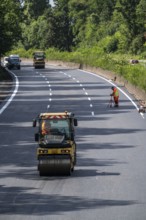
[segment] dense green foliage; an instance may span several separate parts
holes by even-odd
[[[0,3],[0,55],[1,55],[10,50],[15,43],[20,39],[21,33],[21,11],[22,10],[20,2],[17,0],[2,0]]]
[[[146,57],[146,0],[89,0],[54,0],[54,8],[49,4],[49,0],[4,0],[0,2],[0,11],[1,15],[0,20],[0,28],[1,32],[0,39],[0,53],[5,54],[10,51],[11,48],[15,49],[27,57],[32,56],[32,51],[35,49],[41,49],[46,51],[48,59],[59,59],[87,64],[88,65],[97,66],[114,71],[122,75],[136,85],[138,80],[143,80],[143,82],[139,82],[140,87],[145,89],[145,76],[144,67],[140,65],[135,66],[131,66],[127,63],[131,56],[140,56],[142,59]],[[128,57],[123,54],[129,55]]]
[[[0,4],[0,11],[1,15],[0,20],[0,27],[2,32],[0,44],[1,48],[8,47],[5,49],[1,49],[1,53],[8,51],[10,47],[16,45],[15,42],[19,40],[17,46],[22,47],[27,50],[33,48],[37,48],[44,49],[52,47],[59,49],[61,51],[73,51],[79,48],[86,48],[98,46],[106,53],[114,53],[112,52],[139,54],[143,53],[146,54],[146,0],[92,0],[88,1],[84,0],[54,0],[55,7],[53,7],[49,4],[49,0],[3,0]],[[20,29],[21,31],[21,40],[20,37]],[[6,47],[6,39],[8,43]],[[19,18],[21,13],[21,19]]]

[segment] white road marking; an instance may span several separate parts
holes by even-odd
[[[91,112],[92,116],[94,116],[94,112]]]
[[[15,79],[15,88],[11,96],[6,103],[0,110],[0,114],[4,113],[3,112],[8,106],[11,102],[15,96],[18,90],[19,86],[19,81],[17,76],[12,72],[11,73]]]
[[[82,86],[82,85],[78,79],[77,81],[75,77],[71,78],[76,81],[78,83],[80,83],[81,88]],[[89,96],[88,95],[88,93],[87,93],[85,88],[82,88],[85,93],[85,95]],[[69,75],[64,72],[60,71],[60,73],[64,73],[64,75],[68,75],[68,77],[71,77],[71,75]],[[92,98],[88,97],[88,100],[91,101],[91,99]],[[91,112],[92,116],[94,116],[94,112]],[[90,103],[90,107],[93,107],[92,103],[91,105]]]
[[[135,107],[137,110],[138,112],[139,109],[136,103],[131,99],[129,95],[128,95],[120,88],[112,82],[109,80],[103,77],[90,72],[83,70],[77,69],[80,71],[85,72],[91,75],[95,75],[94,76],[102,79],[114,86],[118,88],[118,90],[126,96],[131,102]],[[140,115],[144,118],[145,118],[143,113],[140,113]]]

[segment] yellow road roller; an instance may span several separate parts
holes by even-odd
[[[33,65],[35,69],[38,68],[45,68],[45,52],[41,51],[35,51],[33,54]]]
[[[70,175],[74,171],[74,167],[76,163],[76,150],[75,135],[75,131],[74,126],[77,126],[77,120],[72,112],[70,112],[64,111],[66,112],[56,113],[42,113],[37,116],[33,121],[33,127],[38,127],[38,130],[36,134],[35,132],[35,141],[38,142],[37,153],[38,165],[38,169],[40,176],[55,175]]]

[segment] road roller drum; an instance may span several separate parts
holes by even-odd
[[[52,156],[43,157],[39,159],[39,168],[40,176],[59,175],[70,175],[71,173],[71,160],[69,155],[50,155]]]

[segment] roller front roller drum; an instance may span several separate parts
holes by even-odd
[[[38,168],[40,175],[41,176],[58,175],[70,175],[73,170],[73,168],[71,164],[71,160],[70,155],[50,155],[50,156],[43,157],[45,156],[39,158],[39,163]]]

